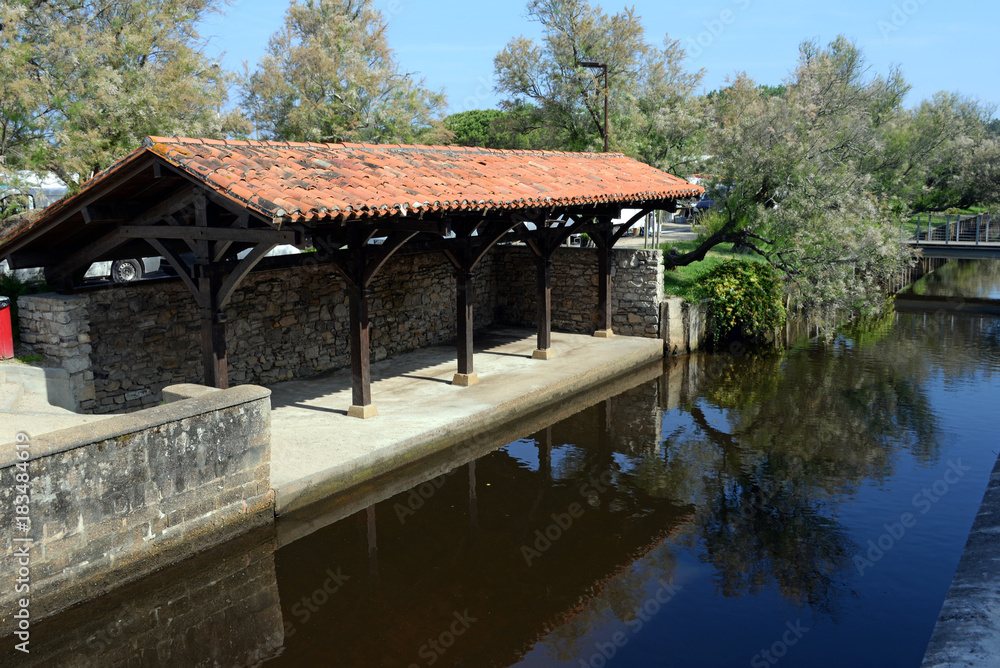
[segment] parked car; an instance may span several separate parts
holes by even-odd
[[[159,271],[163,264],[160,257],[148,257],[144,258],[134,258],[92,263],[83,278],[109,278],[113,283],[120,284],[139,280]]]

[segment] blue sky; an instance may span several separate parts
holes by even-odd
[[[897,64],[913,88],[905,103],[910,107],[940,90],[957,91],[1000,106],[1000,70],[996,53],[996,26],[1000,24],[1000,3],[929,0],[827,0],[820,2],[781,0],[708,0],[700,3],[638,0],[631,3],[642,18],[648,43],[661,44],[667,33],[688,48],[690,69],[705,68],[704,90],[720,88],[728,75],[744,70],[761,83],[780,84],[795,67],[798,43],[809,38],[825,43],[842,33],[860,44],[874,70],[882,73]],[[499,100],[493,90],[493,58],[513,36],[540,37],[538,25],[525,19],[526,0],[376,0],[376,6],[389,18],[388,39],[402,68],[425,79],[427,87],[445,90],[451,112],[498,106]],[[208,52],[214,56],[224,52],[224,64],[230,69],[240,69],[244,60],[253,66],[265,51],[269,36],[282,25],[286,0],[232,0],[224,15],[210,19],[203,27],[203,34],[211,37]],[[627,3],[607,2],[600,4],[608,14],[621,10]]]

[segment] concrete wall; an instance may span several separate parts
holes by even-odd
[[[16,496],[25,494],[15,483],[25,463],[30,480],[30,501],[27,505],[30,528],[26,534],[10,517],[0,525],[0,573],[15,574],[24,563],[16,551],[24,545],[14,539],[30,537],[30,612],[33,619],[49,615],[77,601],[87,599],[273,520],[273,493],[270,488],[270,391],[250,385],[223,391],[180,386],[169,393],[173,398],[192,397],[151,409],[0,446],[0,478],[8,482],[0,488],[0,504],[13,511]],[[12,631],[17,601],[25,595],[14,591],[15,579],[11,577],[0,583],[0,638]]]
[[[930,639],[922,664],[923,668],[935,668],[945,666],[1000,666],[1000,557],[1000,457],[990,475],[987,489],[976,516],[955,574]]]
[[[45,365],[68,370],[79,411],[100,413],[125,412],[159,404],[166,385],[202,382],[198,312],[192,296],[180,280],[104,287],[67,296],[37,295],[19,299],[22,340],[45,357]],[[344,368],[349,365],[348,300],[344,282],[330,266],[316,266],[252,273],[235,293],[228,308],[227,336],[231,384],[268,384]],[[456,292],[453,268],[440,253],[396,257],[385,266],[373,284],[370,300],[372,361],[377,361],[419,348],[449,342],[456,337]],[[696,348],[699,335],[691,336],[692,315],[663,308],[662,252],[642,249],[616,249],[612,283],[614,333],[665,339],[672,355]],[[534,255],[525,246],[496,247],[476,268],[476,329],[499,322],[534,327],[536,291]],[[563,331],[594,332],[597,319],[597,250],[565,248],[555,253],[553,284],[553,329]],[[678,327],[668,323],[681,323],[686,333],[672,344],[667,334]]]

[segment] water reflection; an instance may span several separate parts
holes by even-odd
[[[805,339],[782,351],[751,355],[692,355],[587,395],[584,410],[561,405],[554,425],[536,415],[501,436],[499,451],[489,438],[453,451],[452,460],[433,462],[334,501],[323,510],[279,522],[274,535],[217,551],[39,625],[31,659],[38,665],[319,665],[354,666],[745,665],[793,624],[810,629],[781,665],[914,665],[919,661],[995,458],[994,400],[1000,390],[1000,319],[958,313],[927,311],[896,314],[828,340]],[[971,472],[876,566],[860,574],[853,559],[900,511],[914,511],[911,496],[937,479],[950,460],[959,458]]]
[[[30,654],[18,656],[17,666],[117,667],[122,666],[255,666],[280,652],[285,639],[274,562],[275,543],[272,528],[259,529],[210,553],[203,554],[48,619],[31,624]]]
[[[286,630],[286,648],[274,665],[340,661],[344,665],[451,665],[482,666],[579,664],[618,632],[627,642],[651,607],[667,609],[656,618],[677,625],[724,600],[768,599],[755,617],[787,611],[849,627],[876,576],[861,581],[851,562],[858,549],[859,528],[843,520],[843,507],[872,486],[896,488],[901,469],[934,467],[946,445],[929,383],[938,377],[966,377],[972,367],[989,382],[998,352],[982,334],[997,329],[993,319],[964,316],[893,314],[881,334],[806,341],[786,351],[749,356],[696,356],[667,362],[666,372],[420,487],[374,505],[371,509],[279,550],[277,564],[286,621],[330,562],[339,564],[353,579],[307,624]],[[707,568],[712,585],[709,600],[682,601],[704,576]],[[689,646],[704,652],[713,628],[695,628]],[[378,569],[371,570],[373,523],[377,524]],[[647,652],[652,632],[626,649]],[[930,601],[926,613],[931,625],[937,608]],[[740,620],[752,637],[755,619]],[[689,660],[706,663],[705,654],[690,654]],[[821,633],[809,641],[824,644]]]
[[[915,282],[909,289],[901,293],[901,296],[914,295],[925,296],[959,297],[983,299],[1000,299],[1000,261],[978,260],[952,260],[928,275]]]

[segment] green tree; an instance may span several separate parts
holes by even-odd
[[[445,103],[444,95],[427,89],[410,75],[401,71],[386,40],[386,21],[370,0],[293,0],[287,11],[284,27],[271,37],[267,53],[253,72],[247,71],[243,79],[242,106],[259,136],[270,139],[327,142],[360,141],[369,142],[408,142],[420,140],[439,128],[440,113]]]
[[[725,241],[743,244],[767,259],[784,277],[800,305],[821,310],[879,310],[884,300],[884,284],[910,260],[900,241],[892,199],[881,194],[874,176],[895,158],[885,151],[884,128],[897,118],[907,86],[897,71],[871,77],[860,49],[842,37],[823,48],[808,41],[801,46],[799,66],[788,82],[784,96],[770,95],[748,77],[741,74],[713,107],[710,125],[712,171],[721,187],[714,227],[705,230],[700,248],[684,255],[670,254],[667,264],[682,265],[702,259],[709,249]]]
[[[202,54],[204,42],[197,30],[198,22],[219,6],[219,0],[82,0],[20,1],[0,1],[0,152],[7,167],[53,172],[72,188],[139,146],[144,135],[173,135],[218,136],[238,127],[236,117],[220,111],[226,99],[227,76],[216,61]]]
[[[611,148],[672,172],[694,172],[700,151],[702,113],[694,93],[704,75],[702,69],[691,73],[684,68],[685,53],[677,41],[665,37],[662,49],[647,43],[641,19],[631,7],[611,16],[584,0],[530,0],[527,9],[528,18],[541,24],[545,35],[541,45],[522,37],[512,39],[496,57],[497,91],[507,95],[506,108],[520,106],[530,110],[535,126],[546,129],[548,148],[579,151],[600,150],[604,140],[604,82],[599,70],[581,67],[580,62],[600,62],[608,65],[609,141]]]
[[[903,113],[885,132],[887,152],[895,160],[877,174],[878,185],[882,192],[899,198],[901,211],[941,210],[954,206],[964,207],[996,197],[996,190],[989,185],[990,165],[995,164],[996,136],[990,130],[991,117],[995,109],[976,100],[956,93],[939,92],[913,109]]]
[[[444,119],[444,126],[454,134],[453,143],[464,146],[495,148],[494,143],[495,132],[493,124],[503,116],[503,112],[495,109],[485,109],[483,110],[471,110],[450,115]]]
[[[445,117],[444,126],[453,135],[448,141],[454,144],[499,149],[543,149],[547,144],[545,130],[534,125],[535,111],[532,105],[512,106],[505,110],[490,109],[461,112]]]

